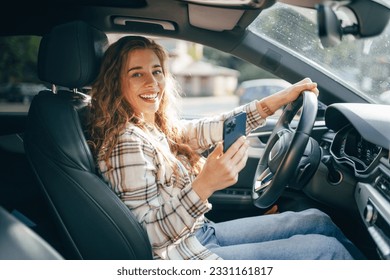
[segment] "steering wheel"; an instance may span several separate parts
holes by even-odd
[[[320,150],[318,144],[310,135],[316,118],[318,106],[318,101],[315,93],[308,91],[304,91],[297,99],[285,107],[267,143],[262,156],[257,167],[253,182],[252,195],[252,199],[255,206],[261,208],[267,208],[273,204],[281,195],[285,187],[291,184],[302,182],[302,178],[308,181],[307,177],[311,177],[314,173],[313,168],[317,169],[320,159]],[[301,107],[302,109],[299,121],[295,130],[290,126],[292,121]],[[315,159],[313,159],[313,150],[315,153]]]

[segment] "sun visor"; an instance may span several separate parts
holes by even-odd
[[[240,19],[244,13],[244,10],[234,9],[227,9],[218,7],[200,6],[201,5],[188,4],[189,21],[192,26],[213,31],[217,31],[232,30],[237,24]]]

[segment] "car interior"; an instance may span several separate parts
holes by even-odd
[[[153,258],[152,250],[146,233],[132,213],[112,191],[99,173],[87,143],[88,136],[85,130],[85,120],[89,107],[88,88],[97,75],[103,55],[110,43],[111,34],[129,35],[133,34],[189,41],[211,47],[249,62],[291,83],[307,77],[317,82],[320,92],[318,99],[308,92],[303,93],[301,98],[285,107],[281,118],[269,118],[266,125],[255,130],[248,136],[251,146],[249,159],[236,184],[222,191],[216,192],[210,199],[214,209],[206,215],[210,220],[217,221],[287,211],[297,211],[314,207],[326,212],[369,260],[390,259],[390,170],[388,105],[378,104],[341,83],[337,78],[327,75],[317,65],[307,63],[281,46],[248,30],[248,26],[261,14],[279,2],[284,5],[317,9],[322,28],[318,35],[325,48],[337,45],[345,34],[353,34],[357,39],[373,37],[381,33],[387,24],[390,14],[390,6],[378,1],[330,1],[334,4],[350,8],[359,20],[359,29],[339,26],[339,22],[329,5],[323,1],[297,0],[228,1],[176,0],[78,0],[29,1],[19,0],[12,3],[6,14],[0,18],[0,37],[30,35],[40,37],[37,58],[37,75],[49,88],[35,93],[27,112],[0,112],[0,255],[0,259],[58,259],[81,260],[113,259],[144,260]],[[275,142],[280,144],[281,153],[273,162],[269,161]],[[375,20],[364,11],[378,12]]]

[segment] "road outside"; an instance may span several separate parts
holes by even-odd
[[[191,97],[183,98],[182,106],[181,108],[183,116],[192,118],[202,116],[208,116],[229,111],[233,109],[238,106],[238,96],[219,96],[217,97]]]

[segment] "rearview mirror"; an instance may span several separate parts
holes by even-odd
[[[322,43],[323,47],[332,47],[338,45],[341,41],[343,33],[341,25],[341,21],[338,18],[336,14],[330,6],[322,4],[316,6],[317,12],[318,30],[318,34]]]
[[[387,25],[390,15],[390,7],[376,1],[358,0],[349,2],[328,1],[315,6],[317,12],[318,32],[321,42],[324,47],[332,47],[339,44],[345,35],[352,35],[356,38],[363,38],[375,36],[381,34],[384,29]]]

